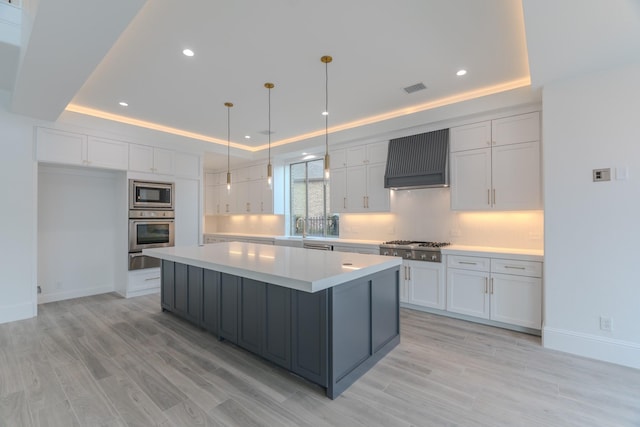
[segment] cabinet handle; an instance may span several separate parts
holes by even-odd
[[[493,192],[493,204],[495,207],[496,201],[496,191],[494,187]]]
[[[366,196],[366,207],[369,208],[369,196]]]
[[[226,207],[226,213],[230,212],[229,211],[229,205],[227,202]]]
[[[490,197],[490,189],[487,189],[487,204],[489,205],[491,204]]]
[[[513,266],[505,265],[504,269],[513,269],[524,270],[527,268],[520,266]]]
[[[344,197],[343,200],[343,208],[346,209],[346,197]]]
[[[149,281],[156,280],[160,279],[160,276],[156,277],[146,278],[145,281]]]
[[[488,292],[488,279],[487,277],[483,278],[485,279],[485,289],[484,293],[487,294]]]
[[[250,212],[250,202],[247,202],[246,205],[246,211],[249,212]]]
[[[490,280],[490,294],[494,294],[494,279],[493,276]]]
[[[477,265],[477,262],[460,261],[459,260],[459,264],[473,265]]]
[[[408,274],[408,280],[411,280],[411,267],[409,266],[407,266]]]

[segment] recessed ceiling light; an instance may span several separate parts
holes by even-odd
[[[463,69],[461,69],[455,73],[457,74],[455,75],[459,76],[463,76],[467,74],[467,70]]]
[[[122,101],[118,103],[120,104],[118,105],[125,107],[127,107],[129,104],[126,102]]]
[[[309,154],[306,152],[304,152],[300,154],[304,155],[302,156]]]
[[[251,139],[251,136],[249,135],[245,135],[244,138],[247,139]]]
[[[182,52],[185,56],[192,57],[194,56],[194,51],[190,49],[186,48],[188,49],[184,49]]]
[[[323,111],[322,114],[324,116],[328,116],[329,114],[329,112],[327,111]]]

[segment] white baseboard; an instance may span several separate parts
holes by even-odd
[[[84,297],[112,292],[114,291],[114,286],[102,286],[100,287],[96,287],[83,289],[79,289],[66,291],[41,294],[38,295],[38,304],[45,303],[66,300],[68,299]]]
[[[543,347],[578,355],[634,368],[640,369],[640,343],[620,340],[589,334],[547,327],[543,327]]]
[[[22,320],[30,318],[35,317],[37,313],[37,306],[33,303],[24,303],[19,305],[6,306],[0,305],[0,324],[15,321]]]
[[[128,290],[126,293],[125,298],[130,298],[145,295],[152,294],[156,294],[160,293],[160,288],[158,287],[151,287],[153,288],[141,289],[140,289],[133,291]]]

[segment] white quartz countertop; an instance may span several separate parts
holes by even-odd
[[[336,245],[369,246],[378,246],[384,242],[377,240],[351,239],[340,238],[322,237],[309,236],[305,237],[299,236],[270,235],[262,234],[251,234],[222,232],[214,232],[212,233],[204,233],[205,236],[215,236],[223,238],[243,238],[261,240],[259,239],[270,240],[286,240],[303,241],[328,243]]]
[[[162,259],[186,264],[291,288],[308,292],[315,292],[336,286],[346,282],[401,265],[403,259],[396,257],[317,250],[239,242],[227,242],[211,245],[144,249],[143,254]]]
[[[529,261],[535,261],[544,262],[544,250],[508,248],[497,247],[475,246],[460,245],[454,244],[441,248],[442,254],[451,255],[479,256],[514,259]]]

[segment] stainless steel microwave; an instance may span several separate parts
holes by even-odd
[[[147,209],[160,210],[165,209],[170,210],[174,210],[175,188],[175,183],[142,181],[134,180],[129,180],[129,209]]]

